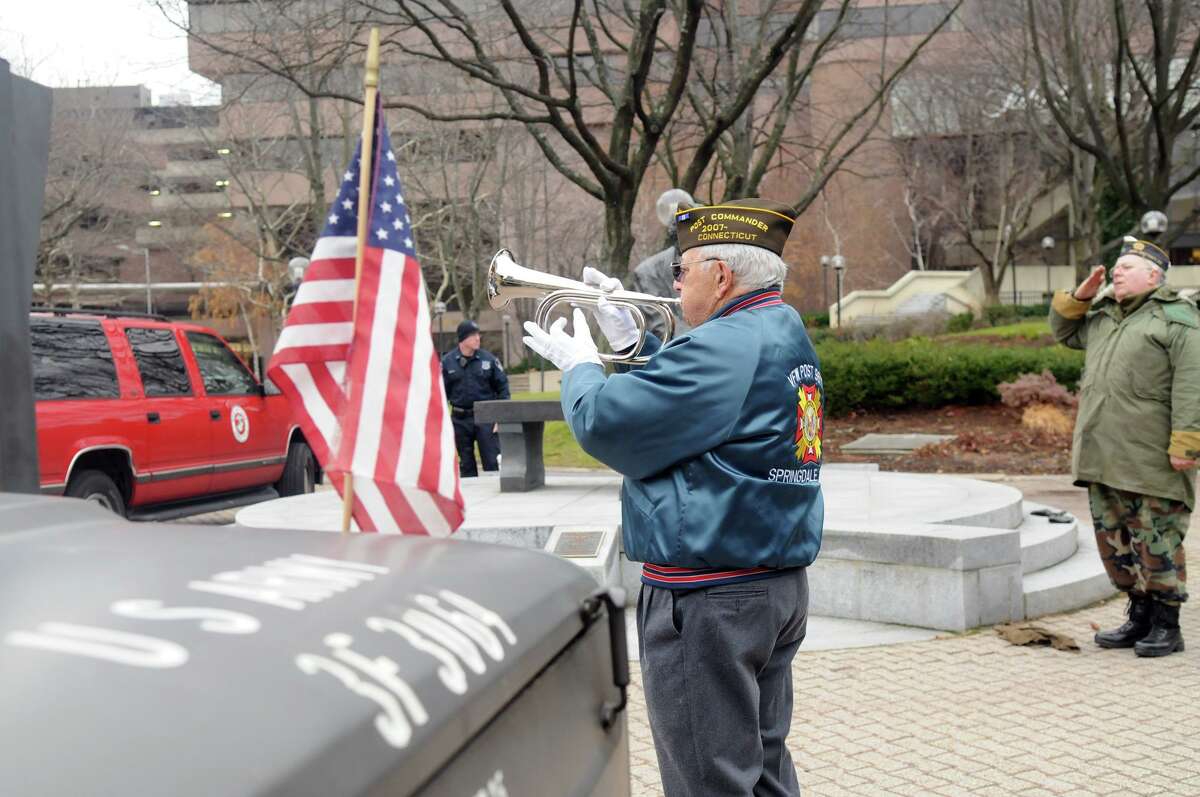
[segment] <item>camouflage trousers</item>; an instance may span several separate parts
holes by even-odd
[[[1088,496],[1100,557],[1111,582],[1120,591],[1147,595],[1161,602],[1177,605],[1187,599],[1185,553],[1183,542],[1190,519],[1190,512],[1183,502],[1120,490],[1098,483],[1088,483]]]

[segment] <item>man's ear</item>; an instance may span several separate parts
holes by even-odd
[[[725,296],[732,290],[734,282],[734,276],[731,269],[724,260],[719,260],[715,263],[715,267],[719,269],[717,284],[717,291],[721,296]]]

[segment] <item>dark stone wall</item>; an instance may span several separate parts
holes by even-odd
[[[0,59],[0,491],[37,493],[39,487],[38,464],[29,339],[29,312],[48,157],[52,93],[46,88],[11,74],[8,63]]]

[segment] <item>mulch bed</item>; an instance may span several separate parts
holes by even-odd
[[[887,412],[858,412],[825,420],[823,440],[824,461],[830,463],[853,462],[878,462],[881,470],[940,473],[990,473],[1057,474],[1070,473],[1071,440],[1069,436],[1050,434],[1026,428],[1021,422],[1022,411],[997,404],[981,406],[955,406]],[[868,433],[900,434],[905,433],[957,434],[955,441],[925,447],[904,455],[859,455],[841,452],[841,447]]]

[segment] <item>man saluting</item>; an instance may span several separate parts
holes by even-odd
[[[1128,596],[1128,620],[1119,627],[1095,634],[1096,645],[1106,648],[1132,648],[1139,657],[1159,657],[1185,650],[1179,623],[1180,607],[1187,599],[1184,539],[1195,504],[1195,475],[1200,453],[1200,311],[1164,283],[1170,264],[1167,253],[1153,243],[1128,237],[1112,269],[1112,289],[1101,290],[1106,270],[1098,265],[1074,291],[1055,294],[1049,319],[1057,341],[1086,353],[1073,445],[1073,473],[1076,484],[1087,488],[1100,558],[1114,587]]]
[[[528,323],[525,343],[564,370],[561,406],[581,447],[625,476],[622,492],[623,541],[628,558],[645,563],[638,605],[639,650],[648,709],[665,791],[669,795],[797,795],[800,787],[785,743],[792,712],[791,661],[805,635],[808,598],[806,572],[819,550],[824,513],[820,482],[823,386],[817,358],[797,312],[780,299],[787,268],[780,256],[796,215],[791,207],[758,198],[680,211],[677,215],[680,256],[672,268],[685,319],[694,329],[664,345],[650,338],[643,352],[654,354],[644,368],[606,377],[582,311],[575,310],[573,336],[560,318],[548,332]],[[630,313],[601,300],[596,317],[615,352],[629,349],[638,337]],[[620,283],[588,268],[585,281],[608,291]]]

